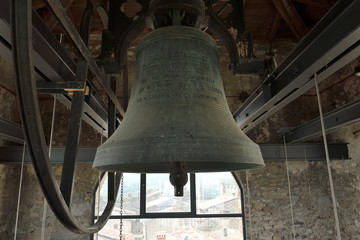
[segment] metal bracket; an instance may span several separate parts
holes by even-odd
[[[65,82],[42,82],[38,81],[36,82],[36,86],[40,91],[40,93],[57,94],[64,94],[66,93],[73,96],[74,92],[85,92],[85,95],[89,95],[89,86],[86,85],[86,82],[73,81]]]

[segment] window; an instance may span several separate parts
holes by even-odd
[[[245,234],[243,208],[243,195],[241,187],[231,173],[189,173],[189,180],[184,189],[184,197],[174,197],[174,187],[169,183],[169,174],[124,174],[122,218],[120,214],[120,190],[111,218],[102,230],[98,234],[94,234],[93,238],[98,240],[119,239],[120,230],[120,217],[122,221],[122,232],[123,240],[192,240],[201,239],[212,240],[225,239],[234,240],[245,239]],[[95,210],[94,221],[102,213],[107,201],[107,179],[105,175],[95,196]]]

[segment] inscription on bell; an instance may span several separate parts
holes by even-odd
[[[173,52],[163,53],[154,51],[153,54],[145,54],[148,56],[142,56],[141,65],[136,67],[141,69],[138,73],[137,80],[138,82],[136,91],[138,103],[143,102],[163,100],[173,100],[177,101],[187,100],[191,101],[196,100],[204,100],[219,103],[223,101],[224,96],[220,74],[217,63],[206,54],[202,54],[201,52],[192,50],[186,50],[182,52]],[[216,78],[220,81],[215,81]]]

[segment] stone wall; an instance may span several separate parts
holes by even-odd
[[[292,223],[286,166],[286,162],[266,162],[265,168],[258,170],[248,171],[248,186],[246,180],[246,173],[239,173],[243,184],[245,198],[246,222],[248,239],[292,239]],[[295,233],[296,231],[296,239],[336,239],[335,223],[326,161],[309,161],[288,162],[291,190]],[[360,129],[360,124],[344,128],[332,134],[331,139],[335,138],[340,142],[349,142],[349,148],[350,160],[331,160],[331,166],[337,203],[342,239],[357,239],[360,234],[360,175],[360,137],[358,133]]]
[[[44,197],[33,168],[31,164],[25,164],[24,168],[21,193],[17,234],[17,240],[37,240],[41,239],[44,207]],[[0,164],[0,200],[0,239],[13,239],[15,228],[15,224],[21,164]],[[85,225],[91,224],[93,194],[92,194],[98,175],[97,171],[92,170],[91,164],[78,164],[76,169],[73,199],[71,210],[73,214],[79,221]],[[46,203],[46,218],[44,234],[45,239],[59,240],[82,239],[89,239],[88,235],[77,235],[64,228],[60,222],[56,218]],[[58,179],[60,178],[62,166],[54,163],[53,168]]]

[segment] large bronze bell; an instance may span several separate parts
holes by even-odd
[[[171,26],[157,29],[149,33],[142,39],[137,48],[137,54],[136,73],[128,109],[121,124],[113,135],[102,145],[98,148],[93,166],[98,170],[143,173],[170,173],[175,162],[188,172],[212,172],[246,170],[263,167],[264,163],[259,146],[250,140],[239,128],[234,120],[227,104],[222,82],[219,66],[218,53],[216,42],[207,34],[197,29],[184,26]]]

